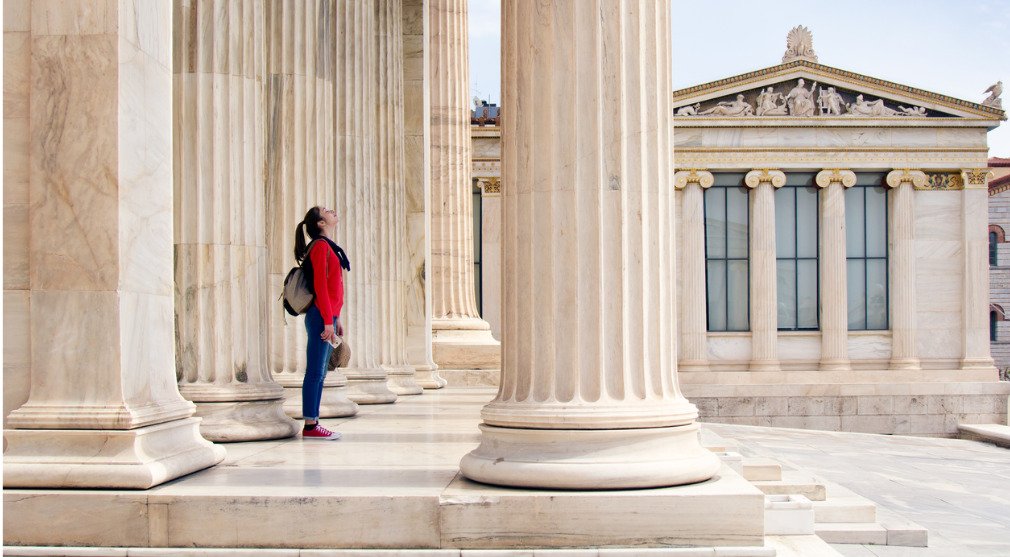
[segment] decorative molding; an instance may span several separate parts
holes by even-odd
[[[905,169],[896,169],[887,174],[885,182],[888,187],[892,188],[896,188],[905,183],[910,183],[915,189],[919,189],[926,185],[928,179],[925,173],[919,170]]]
[[[675,189],[683,189],[690,184],[697,184],[704,189],[711,187],[714,183],[714,177],[711,172],[700,169],[683,169],[675,171],[674,182]]]
[[[786,177],[784,173],[778,170],[766,169],[756,169],[747,173],[745,177],[745,184],[750,188],[755,188],[764,183],[769,183],[772,187],[779,188],[785,185]]]
[[[856,182],[856,176],[854,172],[850,170],[834,169],[825,169],[817,174],[815,178],[816,185],[821,188],[825,188],[834,183],[838,183],[847,188],[854,186]]]
[[[479,178],[478,182],[481,187],[483,196],[497,196],[501,194],[501,179],[498,177],[488,177],[486,178]]]
[[[916,190],[941,191],[952,191],[964,189],[965,181],[960,172],[936,171],[925,171],[927,180],[925,184],[921,186],[916,185]]]
[[[987,182],[995,174],[988,168],[977,168],[973,169],[964,169],[961,174],[963,180],[963,184],[969,189],[987,189]]]
[[[857,85],[870,85],[878,87],[888,93],[903,95],[921,100],[959,108],[970,111],[979,116],[1000,120],[1006,120],[1006,115],[1003,110],[908,86],[804,60],[799,59],[794,61],[678,90],[673,92],[672,99],[674,105],[682,105],[694,95],[719,89],[749,84],[798,68],[806,69],[825,77],[834,78],[846,83]]]
[[[771,148],[686,148],[678,147],[675,152],[676,164],[680,167],[702,167],[710,169],[770,167],[775,168],[800,165],[806,168],[822,169],[826,166],[869,167],[884,169],[900,166],[920,166],[937,168],[962,167],[972,164],[985,164],[987,149],[957,150],[944,149],[936,150],[915,149],[911,150],[889,150],[885,147],[879,151],[867,148],[856,149],[832,148],[785,148],[781,149]]]

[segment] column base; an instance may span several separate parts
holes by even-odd
[[[397,399],[397,394],[392,391],[387,384],[388,376],[383,370],[346,370],[348,378],[348,383],[346,392],[347,398],[357,404],[383,404],[394,403]]]
[[[780,362],[776,359],[774,360],[752,360],[749,364],[749,370],[755,372],[776,372],[781,371]]]
[[[439,367],[455,369],[493,369],[500,368],[501,356],[501,344],[491,335],[489,323],[477,318],[467,318],[463,319],[436,319],[432,321],[432,353],[434,361]]]
[[[439,368],[436,364],[415,366],[415,381],[424,389],[440,389],[445,387],[448,383],[446,379],[442,378],[439,374]]]
[[[417,382],[414,376],[414,370],[413,366],[402,366],[398,367],[386,367],[387,377],[387,387],[394,393],[399,396],[408,396],[419,395],[423,393],[423,388]]]
[[[4,488],[97,488],[146,489],[217,464],[224,460],[226,453],[224,448],[211,443],[200,436],[198,418],[188,418],[129,430],[4,430],[8,445],[4,458]]]
[[[269,440],[291,437],[299,431],[300,425],[285,414],[284,398],[274,400],[242,402],[198,402],[195,416],[204,419],[200,425],[200,431],[203,437],[214,442],[236,442]]]
[[[356,415],[358,411],[358,406],[346,396],[347,391],[346,387],[332,387],[324,386],[322,393],[320,405],[320,418],[336,418]],[[303,419],[302,387],[295,387],[285,388],[284,412],[290,417],[296,419]]]
[[[845,371],[851,369],[851,364],[849,359],[833,359],[831,360],[821,360],[819,366],[819,370],[824,371]]]
[[[712,478],[721,466],[719,459],[699,444],[697,422],[684,426],[637,429],[606,430],[520,429],[494,427],[481,424],[481,444],[461,460],[460,471],[469,479],[488,484],[532,488],[597,490],[662,487],[700,482]]]
[[[961,369],[980,370],[996,370],[993,358],[964,358],[961,362]]]
[[[889,369],[894,370],[921,370],[920,362],[918,358],[896,358],[889,361]]]
[[[678,362],[678,371],[699,372],[710,371],[709,362],[706,360],[686,360]]]

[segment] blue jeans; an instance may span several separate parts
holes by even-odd
[[[305,313],[305,325],[308,337],[307,342],[307,365],[302,389],[303,409],[303,417],[307,420],[318,420],[320,404],[324,380],[326,376],[329,359],[333,348],[328,342],[319,338],[324,330],[324,323],[318,308],[314,305]],[[332,323],[336,328],[336,318]]]

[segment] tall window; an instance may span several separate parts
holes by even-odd
[[[994,231],[989,231],[989,262],[990,266],[997,266],[997,248],[999,239],[998,238],[999,235]]]
[[[708,331],[748,331],[749,327],[749,204],[748,190],[743,185],[744,173],[716,173],[714,185],[704,192],[705,228],[705,242]]]
[[[857,183],[845,192],[848,310],[848,330],[885,330],[889,327],[888,318],[889,297],[888,288],[888,216],[887,194],[882,185],[885,175],[872,173],[857,173]]]
[[[477,180],[473,180],[472,189],[473,233],[473,247],[475,300],[478,312],[482,314],[482,190]]]
[[[786,185],[775,192],[776,249],[777,269],[778,330],[817,330],[819,326],[818,312],[819,286],[818,266],[819,220],[818,189],[814,184],[815,173],[788,173]]]
[[[990,311],[990,319],[989,323],[990,331],[990,341],[994,343],[997,339],[997,327],[998,317],[996,311]]]

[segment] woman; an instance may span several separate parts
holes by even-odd
[[[310,209],[296,229],[294,253],[296,260],[304,266],[315,296],[313,304],[306,313],[305,326],[308,334],[307,345],[307,364],[302,392],[304,425],[302,437],[306,439],[337,440],[341,434],[326,429],[318,423],[320,401],[329,359],[333,346],[329,343],[344,332],[338,318],[343,304],[342,268],[350,271],[349,261],[341,248],[332,241],[338,221],[335,211],[318,206]],[[307,247],[305,240],[306,233],[312,239]]]

